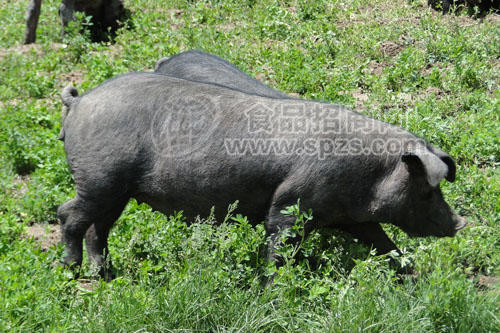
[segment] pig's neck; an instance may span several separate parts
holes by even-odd
[[[401,160],[401,156],[392,156],[387,162],[385,172],[378,176],[373,184],[371,195],[368,199],[369,205],[367,210],[371,216],[373,222],[383,222],[397,224],[401,221],[401,215],[405,209],[407,200],[409,183],[408,172]]]

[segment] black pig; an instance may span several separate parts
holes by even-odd
[[[166,213],[182,210],[188,221],[207,213],[214,205],[216,218],[223,218],[229,204],[239,199],[239,210],[255,223],[265,220],[266,231],[270,237],[269,258],[275,259],[274,244],[280,232],[294,225],[294,218],[281,215],[280,210],[301,200],[301,208],[314,210],[314,219],[306,229],[330,227],[345,230],[384,253],[397,249],[378,223],[383,222],[394,224],[412,236],[452,236],[467,223],[444,202],[439,186],[442,179],[454,182],[456,169],[453,158],[414,135],[395,126],[375,120],[348,109],[322,102],[274,98],[248,94],[216,84],[201,83],[153,73],[130,73],[110,80],[80,97],[71,85],[61,92],[65,108],[63,115],[65,151],[75,182],[77,195],[58,209],[67,254],[64,261],[68,264],[80,264],[82,259],[82,240],[85,235],[90,260],[107,279],[111,276],[104,266],[109,231],[130,198],[147,203],[154,209]]]

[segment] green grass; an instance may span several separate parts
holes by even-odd
[[[91,43],[86,36],[71,33],[67,41],[61,41],[57,7],[60,1],[44,0],[36,46],[22,46],[26,1],[0,1],[0,207],[0,331],[204,331],[279,332],[300,331],[494,332],[500,328],[500,176],[497,169],[500,164],[500,19],[492,14],[480,20],[458,15],[442,15],[427,8],[424,0],[402,1],[396,5],[387,0],[352,1],[258,0],[236,1],[172,1],[129,0],[124,2],[132,13],[130,28],[119,30],[114,44]],[[110,251],[119,277],[110,283],[94,280],[71,280],[72,273],[58,266],[64,249],[57,245],[42,251],[38,242],[26,236],[30,224],[56,223],[56,207],[74,195],[72,179],[66,163],[62,143],[56,140],[60,129],[60,90],[72,80],[81,93],[120,73],[151,70],[157,59],[196,47],[223,57],[253,76],[259,74],[269,84],[288,93],[353,106],[368,115],[409,129],[454,156],[458,166],[456,183],[443,184],[443,191],[452,208],[469,219],[469,226],[453,238],[410,238],[391,225],[385,228],[405,254],[399,261],[413,261],[415,275],[398,277],[391,268],[388,256],[376,257],[345,234],[315,232],[303,241],[298,249],[282,248],[288,263],[277,271],[264,260],[265,236],[263,226],[251,227],[242,215],[217,227],[212,218],[187,226],[180,213],[169,217],[152,212],[148,206],[131,201],[115,226],[110,237]],[[266,288],[263,281],[274,272],[275,284]]]

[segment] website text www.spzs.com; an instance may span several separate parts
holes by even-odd
[[[359,138],[346,139],[338,138],[308,138],[301,141],[291,138],[239,138],[235,139],[225,139],[224,143],[227,154],[234,156],[251,155],[249,156],[283,155],[287,156],[294,155],[299,156],[303,155],[314,156],[321,160],[333,155],[341,156],[352,155],[396,155],[401,154],[406,151],[410,151],[422,143],[419,139],[414,140],[382,139],[383,138],[375,139],[369,142],[364,142]]]

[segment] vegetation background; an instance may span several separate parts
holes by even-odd
[[[426,0],[391,1],[387,0],[303,0],[189,1],[125,0],[132,17],[111,43],[93,43],[78,30],[89,21],[82,16],[62,42],[57,11],[60,0],[43,1],[36,45],[22,45],[27,0],[0,0],[0,245],[0,331],[135,331],[278,332],[301,331],[500,332],[500,177],[497,169],[500,164],[500,17],[492,13],[478,20],[462,14],[443,15],[426,7]],[[158,58],[195,48],[219,55],[264,82],[293,95],[348,105],[366,114],[406,128],[452,155],[458,164],[457,181],[441,185],[450,205],[469,220],[469,226],[453,238],[410,239],[395,227],[385,228],[405,254],[400,263],[414,262],[415,274],[398,277],[388,264],[388,256],[376,257],[345,234],[315,232],[294,249],[283,247],[282,252],[287,264],[276,272],[275,284],[265,289],[261,281],[276,269],[266,264],[262,252],[265,242],[263,226],[251,227],[243,216],[235,216],[218,227],[208,211],[202,221],[187,226],[180,212],[168,217],[152,212],[148,206],[131,201],[112,231],[110,249],[118,277],[109,283],[90,278],[90,271],[74,281],[70,272],[56,265],[61,260],[63,249],[58,245],[57,206],[75,194],[61,143],[56,140],[60,129],[60,89],[72,81],[82,93],[115,75],[131,71],[150,71]],[[305,221],[309,217],[293,206],[288,212]]]

